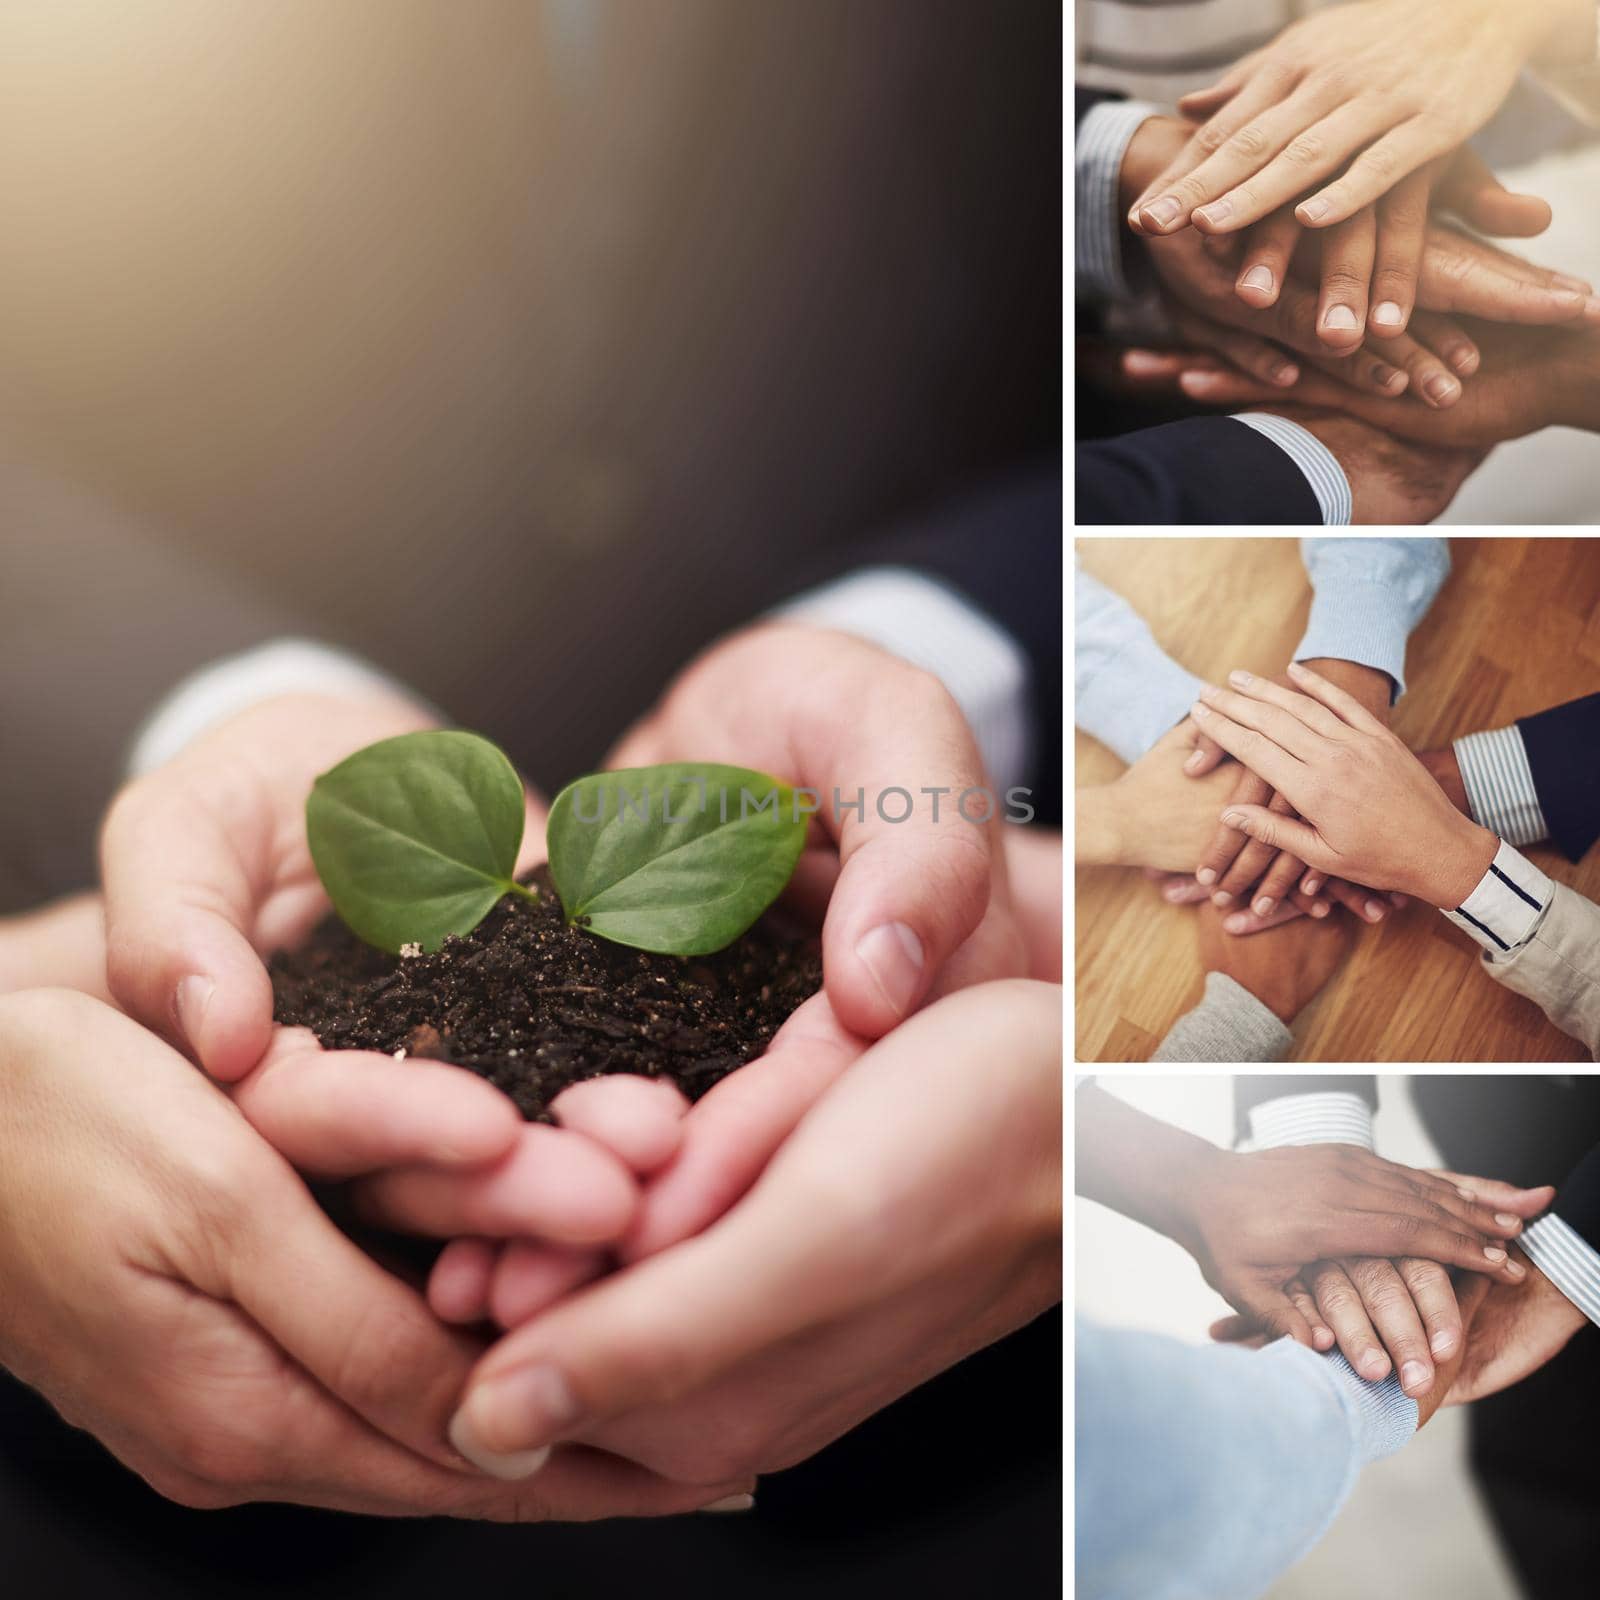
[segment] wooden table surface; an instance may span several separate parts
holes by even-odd
[[[1452,539],[1453,572],[1408,644],[1406,692],[1391,726],[1415,748],[1428,748],[1600,689],[1600,536]],[[1346,963],[1295,1023],[1295,1060],[1350,1062],[1462,1061],[1467,1062],[1585,1061],[1586,1049],[1547,1022],[1537,1007],[1477,971],[1477,946],[1430,907],[1414,904],[1377,926],[1360,926]],[[1194,673],[1216,682],[1231,668],[1280,672],[1303,633],[1311,595],[1295,539],[1269,538],[1095,538],[1076,541],[1083,568],[1124,596],[1148,622],[1162,648]],[[1076,1051],[1080,1061],[1145,1061],[1177,1017],[1199,1001],[1203,981],[1191,911],[1167,905],[1136,870],[1096,867],[1076,871]],[[1575,866],[1548,845],[1527,852],[1548,875],[1600,900],[1600,845]],[[1081,731],[1076,734],[1076,784],[1106,783],[1123,769],[1112,752]]]

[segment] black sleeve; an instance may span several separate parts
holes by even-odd
[[[1308,480],[1287,453],[1266,437],[1228,417],[1199,417],[1076,446],[1076,523],[1081,524],[1217,524],[1322,525],[1322,512]]]
[[[1569,860],[1578,861],[1600,836],[1600,693],[1595,693],[1518,721],[1539,804],[1555,842]]]
[[[1096,105],[1110,101],[1120,101],[1126,97],[1118,93],[1075,86],[1074,123],[1075,129],[1089,111]]]
[[[1236,1143],[1250,1135],[1249,1112],[1253,1107],[1290,1095],[1337,1092],[1359,1094],[1374,1113],[1378,1106],[1377,1079],[1372,1075],[1240,1075],[1235,1077],[1234,1094]]]
[[[1553,1210],[1560,1218],[1583,1237],[1595,1250],[1600,1250],[1600,1146],[1595,1146],[1558,1188]]]

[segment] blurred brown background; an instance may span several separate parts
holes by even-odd
[[[291,629],[362,651],[513,749],[535,779],[554,786],[591,764],[683,659],[713,635],[812,579],[844,568],[862,536],[1060,451],[1061,8],[1042,0],[274,0],[6,0],[0,26],[0,911],[89,880],[93,828],[138,717],[183,673],[210,656]]]

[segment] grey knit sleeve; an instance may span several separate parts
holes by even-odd
[[[1178,1019],[1150,1059],[1159,1062],[1197,1062],[1232,1063],[1284,1060],[1293,1046],[1293,1035],[1270,1009],[1227,975],[1215,971],[1207,973],[1202,1003]]]

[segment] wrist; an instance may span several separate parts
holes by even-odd
[[[1428,881],[1420,890],[1424,898],[1437,907],[1452,909],[1461,905],[1483,879],[1499,848],[1499,838],[1491,831],[1463,816],[1448,843],[1433,856],[1433,864],[1428,871]]]
[[[1470,814],[1469,804],[1459,762],[1453,747],[1446,747],[1440,750],[1417,752],[1417,758],[1457,810],[1465,814]]]
[[[1395,682],[1384,670],[1341,658],[1308,658],[1301,663],[1355,697],[1371,714],[1388,724]]]
[[[1081,865],[1125,865],[1125,836],[1114,792],[1115,785],[1078,787],[1074,794],[1075,818],[1075,863]]]

